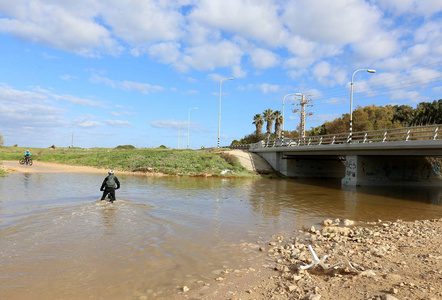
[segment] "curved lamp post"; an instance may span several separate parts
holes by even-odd
[[[189,145],[190,129],[190,112],[192,109],[196,110],[199,108],[189,108],[188,113],[188,127],[187,142],[187,149],[189,149]]]
[[[303,94],[299,93],[291,93],[293,94],[288,94],[284,96],[282,104],[282,115],[283,119],[282,128],[282,138],[284,138],[284,126],[285,120],[284,113],[285,101],[287,96],[300,96]]]
[[[228,77],[230,78],[224,78],[220,80],[220,85],[219,102],[219,113],[218,130],[218,135],[217,146],[219,149],[220,145],[220,133],[221,115],[221,106],[222,88],[222,82],[225,80],[231,80],[235,79],[232,77]]]
[[[376,73],[376,70],[370,69],[357,69],[353,74],[351,78],[351,87],[350,106],[350,120],[349,137],[348,141],[350,144],[352,140],[352,136],[353,128],[352,130],[353,124],[353,87],[354,77],[357,72],[362,71],[366,71],[370,73]]]

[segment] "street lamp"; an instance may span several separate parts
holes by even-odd
[[[284,138],[284,125],[285,121],[284,114],[285,100],[287,96],[300,96],[303,94],[297,93],[291,93],[293,94],[288,94],[284,96],[282,104],[282,115],[283,119],[282,128],[282,138]]]
[[[224,78],[220,80],[220,85],[219,102],[219,114],[218,131],[218,137],[217,146],[219,149],[220,145],[220,133],[221,115],[221,105],[222,87],[222,82],[225,80],[231,80],[235,79],[232,77],[228,77],[230,78]]]
[[[353,128],[352,130],[353,124],[353,83],[355,74],[360,71],[366,71],[370,73],[376,73],[376,70],[370,69],[357,69],[353,74],[351,78],[351,88],[350,107],[350,120],[349,137],[348,142],[351,143],[352,139],[352,134]]]
[[[188,127],[187,142],[187,149],[189,149],[189,145],[190,129],[190,112],[192,109],[196,110],[199,108],[189,108],[188,113]]]

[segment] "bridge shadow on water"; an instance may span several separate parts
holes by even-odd
[[[293,181],[299,183],[313,186],[324,187],[338,191],[361,194],[376,196],[387,198],[416,202],[434,205],[442,206],[442,187],[418,186],[350,186],[342,185],[340,179],[335,179],[299,178],[291,178],[285,180]]]

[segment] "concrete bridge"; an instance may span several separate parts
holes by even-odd
[[[406,185],[421,186],[442,186],[442,125],[426,126],[361,132],[308,137],[296,139],[265,141],[250,145],[249,151],[259,154],[277,171],[288,177],[341,178],[342,185],[373,185],[402,186]]]

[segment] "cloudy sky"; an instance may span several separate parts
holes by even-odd
[[[308,108],[307,129],[350,112],[350,83],[352,75],[358,69],[376,69],[376,73],[356,72],[354,79],[354,106],[401,104],[415,106],[420,102],[442,99],[442,0],[142,0],[0,0],[0,131],[6,144],[32,147],[69,146],[88,147],[112,147],[129,144],[139,147],[156,147],[162,145],[174,148],[187,148],[188,136],[190,148],[212,147],[217,145],[221,79],[231,77],[235,79],[222,81],[221,106],[221,147],[254,131],[253,116],[267,109],[281,110],[285,94],[303,93],[313,106]],[[299,114],[291,112],[298,107],[299,97],[287,96],[285,103],[285,130],[295,130],[299,123]]]

